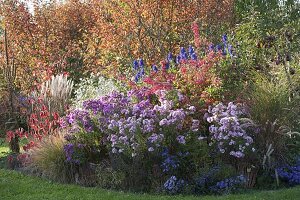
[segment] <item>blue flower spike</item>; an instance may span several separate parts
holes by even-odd
[[[139,64],[137,60],[134,60],[133,63],[133,68],[134,70],[138,70],[139,66]]]

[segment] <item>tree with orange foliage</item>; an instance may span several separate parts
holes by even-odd
[[[102,1],[94,0],[83,1],[77,0],[67,0],[62,2],[34,0],[34,14],[29,11],[23,1],[17,0],[1,0],[1,13],[3,25],[7,30],[9,37],[14,39],[10,44],[15,58],[20,66],[18,71],[22,81],[27,80],[29,84],[35,81],[41,82],[41,78],[66,70],[70,72],[73,77],[79,77],[85,71],[104,71],[108,67],[108,73],[114,72],[125,73],[134,58],[143,57],[149,64],[165,56],[167,52],[176,51],[181,46],[185,46],[192,41],[191,23],[197,19],[201,27],[201,34],[209,35],[212,29],[220,29],[220,25],[228,24],[232,18],[233,0],[188,0],[143,0],[139,1],[131,0],[106,0]]]
[[[191,42],[192,38],[192,33],[190,30],[191,25],[196,19],[201,26],[201,34],[208,36],[214,29],[218,29],[225,24],[229,24],[233,16],[233,0],[226,0],[222,1],[212,0],[154,0],[150,1],[144,0],[139,1],[127,0],[92,1],[94,13],[100,13],[95,15],[97,17],[96,24],[96,31],[97,37],[101,38],[101,45],[104,55],[99,62],[105,66],[109,65],[113,66],[114,73],[116,70],[116,66],[125,65],[119,69],[124,72],[130,62],[136,58],[144,58],[149,64],[161,59],[169,52],[178,50],[180,46],[185,46]]]
[[[17,64],[18,68],[17,83],[22,90],[29,91],[32,87],[32,83],[38,84],[46,80],[54,74],[60,73],[64,71],[69,71],[73,77],[79,77],[84,71],[84,66],[94,65],[94,59],[88,59],[87,52],[89,52],[88,45],[85,39],[89,37],[89,31],[94,24],[93,17],[89,15],[89,4],[74,0],[63,3],[59,3],[52,1],[46,4],[41,4],[40,1],[34,1],[34,13],[30,12],[26,4],[18,0],[2,0],[0,8],[0,14],[3,28],[5,28],[10,39],[9,44],[9,49]]]

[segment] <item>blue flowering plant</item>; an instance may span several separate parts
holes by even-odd
[[[219,165],[214,165],[216,166],[213,166],[209,169],[208,170],[202,169],[201,171],[201,175],[194,178],[195,192],[195,193],[200,194],[204,194],[208,192],[208,187],[215,181],[215,177],[220,170],[221,169]]]
[[[292,186],[299,185],[300,185],[300,157],[298,157],[297,162],[293,165],[289,165],[287,164],[283,166],[277,168],[276,170],[278,174],[278,177],[283,181],[287,183]]]
[[[220,194],[228,194],[232,192],[242,188],[246,184],[247,180],[247,179],[244,175],[240,175],[238,176],[230,177],[220,181],[215,184],[215,185],[210,187],[210,190],[213,192]]]
[[[150,70],[146,71],[147,68],[143,59],[137,59],[133,61],[132,65],[133,75],[132,80],[136,82],[142,82],[147,72],[149,72],[168,71],[174,73],[178,71],[182,64],[195,63],[199,62],[205,57],[212,53],[219,54],[223,56],[223,58],[228,58],[232,59],[236,57],[233,46],[228,38],[227,34],[222,34],[222,42],[218,44],[210,44],[204,51],[200,52],[194,46],[190,45],[186,48],[187,47],[180,47],[179,53],[173,55],[172,52],[169,52],[164,60],[162,61],[160,66],[157,64],[153,64]]]
[[[172,176],[164,183],[163,188],[164,191],[169,194],[177,194],[183,191],[183,190],[187,183],[182,179],[176,177],[176,176]]]
[[[162,175],[166,177],[173,175],[180,177],[184,177],[186,181],[192,179],[193,175],[195,172],[196,164],[197,166],[196,160],[193,160],[192,152],[186,151],[189,148],[179,148],[177,149],[164,147],[161,154],[161,164],[160,166],[162,171]]]

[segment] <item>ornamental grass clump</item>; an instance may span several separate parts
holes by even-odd
[[[65,112],[66,107],[70,102],[70,100],[73,88],[73,81],[63,74],[58,74],[60,75],[51,76],[51,79],[41,84],[40,89],[35,91],[33,94],[35,101],[39,98],[44,101],[48,108],[52,112],[57,112],[60,114],[64,114]]]
[[[265,165],[269,162],[268,166],[264,166],[265,167],[274,169],[276,165],[287,162],[300,154],[298,146],[299,142],[299,132],[295,132],[298,130],[300,113],[299,106],[299,97],[295,96],[291,98],[289,86],[288,82],[279,77],[277,80],[268,80],[259,76],[253,88],[248,94],[249,102],[249,109],[251,118],[258,127],[259,133],[255,135],[254,142],[258,152],[259,160],[261,160],[261,164]]]
[[[35,147],[31,149],[28,153],[30,162],[27,168],[30,172],[37,174],[43,177],[46,177],[53,180],[66,183],[71,181],[73,177],[72,167],[66,162],[66,157],[64,151],[64,146],[66,142],[64,138],[64,133],[58,133],[58,134],[43,138],[43,140],[37,143]]]

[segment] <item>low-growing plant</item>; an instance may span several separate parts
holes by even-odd
[[[66,143],[63,132],[58,134],[45,137],[39,142],[37,143],[35,147],[31,149],[28,153],[30,161],[29,165],[27,166],[27,170],[33,173],[49,178],[49,179],[61,182],[71,182],[71,180],[74,180],[74,171],[73,166],[66,162],[66,156],[63,148]]]
[[[300,160],[298,157],[298,160],[296,160],[295,164],[291,165],[287,164],[276,169],[277,175],[281,180],[287,183],[292,186],[299,185],[300,185]]]

